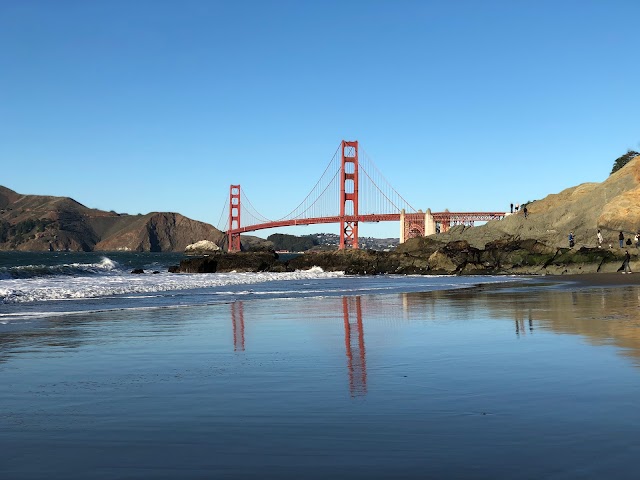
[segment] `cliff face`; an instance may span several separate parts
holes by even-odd
[[[135,251],[150,251],[154,252],[175,251],[184,251],[187,245],[203,240],[208,240],[220,245],[223,240],[224,234],[210,225],[205,223],[193,220],[176,213],[169,213],[155,212],[142,216],[138,221],[126,225],[121,229],[96,244],[94,250],[100,250],[109,251],[123,249]]]
[[[70,198],[19,194],[0,185],[0,250],[48,251],[53,250],[87,251],[100,250],[107,251],[120,250],[164,252],[162,251],[183,251],[187,245],[200,240],[210,240],[217,244],[222,244],[224,234],[209,224],[193,220],[176,213],[164,213],[156,212],[145,215],[125,215],[88,208]]]
[[[595,247],[597,230],[601,229],[607,248],[610,243],[615,247],[618,243],[618,233],[623,230],[626,239],[640,230],[640,155],[636,157],[601,183],[585,183],[548,196],[543,199],[528,204],[528,218],[525,219],[521,211],[502,220],[491,221],[484,225],[472,228],[459,226],[452,228],[450,232],[437,236],[441,241],[467,240],[474,247],[483,248],[486,243],[500,239],[514,238],[525,239],[534,239],[555,247],[568,246],[568,233],[573,231],[577,246]]]

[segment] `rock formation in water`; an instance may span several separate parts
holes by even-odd
[[[117,250],[162,252],[171,251],[183,252],[188,245],[204,239],[219,244],[223,242],[224,234],[209,224],[193,220],[177,213],[155,212],[144,215],[128,215],[88,208],[72,199],[65,197],[30,195],[22,195],[0,185],[0,250],[46,251],[51,250],[86,251],[113,251]]]

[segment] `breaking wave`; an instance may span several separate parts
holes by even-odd
[[[230,273],[208,274],[168,274],[170,273],[134,275],[117,270],[117,264],[105,258],[99,264],[78,266],[69,269],[69,271],[84,272],[83,276],[75,276],[70,279],[66,274],[33,275],[25,278],[15,277],[0,282],[0,303],[7,304],[61,300],[78,300],[128,294],[140,294],[173,291],[178,291],[237,285],[248,285],[283,280],[288,281],[343,277],[343,272],[326,272],[316,267],[309,270],[284,273]],[[88,275],[92,273],[100,273],[105,272],[117,272],[110,275]]]
[[[120,266],[114,261],[104,256],[99,263],[77,263],[54,265],[27,265],[7,267],[0,267],[0,279],[23,279],[46,276],[52,276],[61,275],[65,276],[88,275],[97,275],[119,271],[121,270]]]

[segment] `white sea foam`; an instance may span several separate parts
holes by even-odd
[[[327,273],[315,267],[309,270],[284,273],[231,273],[209,274],[161,274],[137,275],[114,273],[108,275],[86,276],[43,276],[24,278],[4,279],[0,284],[0,299],[4,304],[58,300],[77,300],[127,294],[133,294],[188,290],[229,285],[246,285],[283,280],[295,280],[333,278],[342,277],[344,272]],[[99,265],[104,269],[113,269],[117,266],[105,258]]]

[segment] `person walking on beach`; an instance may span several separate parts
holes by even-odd
[[[624,235],[622,231],[620,231],[619,234],[619,244],[620,248],[623,248],[624,244]]]
[[[597,235],[598,248],[601,248],[601,246],[603,242],[603,237],[600,230],[598,228]]]
[[[523,208],[524,218],[526,219],[528,215],[528,211],[526,205]]]
[[[630,268],[630,255],[628,251],[629,250],[626,250],[623,264],[622,269],[623,269],[622,273],[624,274],[628,271],[631,275],[632,272]]]
[[[635,237],[634,237],[637,250],[639,247],[640,249],[640,232],[636,233]]]
[[[572,248],[573,248],[575,243],[574,242],[574,237],[573,232],[570,232],[568,237],[569,243],[569,247]]]

